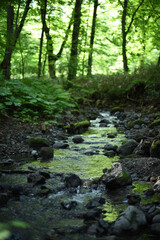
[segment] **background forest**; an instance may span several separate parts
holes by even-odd
[[[78,108],[79,104],[86,105],[90,105],[98,107],[105,107],[109,103],[119,104],[128,101],[142,105],[147,104],[160,104],[159,100],[160,84],[160,0],[154,0],[42,0],[0,0],[0,54],[0,103],[1,115],[7,115],[19,118],[24,121],[35,121],[40,117],[57,117],[68,108]]]

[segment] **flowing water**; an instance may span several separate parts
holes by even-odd
[[[115,117],[110,116],[109,112],[99,114],[101,115],[95,120],[91,121],[91,126],[85,133],[81,135],[84,139],[83,143],[77,144],[73,143],[72,138],[74,136],[68,138],[69,148],[67,149],[55,149],[53,161],[45,162],[29,160],[19,168],[24,169],[28,169],[28,167],[37,168],[44,168],[53,173],[52,177],[46,183],[49,188],[56,189],[59,187],[59,191],[57,190],[45,196],[39,196],[38,193],[40,191],[38,187],[34,185],[34,191],[32,186],[27,183],[27,175],[14,174],[10,175],[4,174],[0,177],[0,182],[14,185],[18,184],[26,187],[26,189],[30,189],[30,194],[20,196],[20,199],[10,200],[7,205],[0,209],[0,219],[3,224],[0,224],[0,229],[3,231],[8,230],[13,232],[17,235],[22,236],[22,240],[43,240],[45,233],[53,229],[58,229],[65,235],[61,238],[65,240],[65,236],[69,236],[69,239],[94,239],[94,236],[85,235],[71,234],[72,230],[84,225],[82,216],[86,211],[85,207],[89,199],[97,197],[104,197],[106,201],[102,208],[106,210],[105,220],[110,221],[115,221],[119,213],[127,207],[126,198],[127,193],[132,190],[130,186],[122,189],[118,189],[112,192],[100,189],[84,189],[77,188],[75,192],[71,193],[60,187],[63,186],[62,175],[54,173],[75,173],[82,179],[90,180],[94,178],[102,176],[102,170],[111,166],[112,162],[118,160],[117,156],[111,158],[103,155],[103,147],[108,143],[119,146],[125,140],[125,136],[123,134],[119,134],[113,124],[118,121]],[[71,210],[62,209],[61,202],[77,201],[77,206]],[[100,127],[100,122],[103,118],[111,122],[105,127]],[[107,134],[115,134],[115,138],[109,138]],[[149,187],[142,183],[144,189]],[[6,238],[1,238],[0,234],[0,239],[4,240]]]

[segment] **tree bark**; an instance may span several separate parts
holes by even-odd
[[[78,62],[77,56],[78,54],[78,40],[80,27],[81,19],[81,9],[82,1],[84,0],[76,0],[75,4],[74,13],[74,23],[72,37],[72,41],[70,57],[68,72],[68,80],[71,80],[75,78],[76,77]],[[67,88],[69,87],[68,85]]]
[[[4,76],[5,79],[10,79],[11,65],[11,58],[13,50],[13,30],[14,14],[14,8],[13,6],[9,4],[7,7],[7,33],[6,46],[4,58],[2,62],[1,63],[0,68],[2,69]]]
[[[124,72],[128,72],[129,69],[128,66],[127,54],[126,49],[126,39],[127,35],[126,28],[126,22],[127,10],[128,0],[124,0],[123,12],[122,17],[122,40],[123,38],[122,48],[123,62],[123,66]]]
[[[96,24],[97,10],[99,3],[98,5],[98,0],[94,0],[94,9],[93,13],[92,28],[90,42],[90,47],[88,61],[88,71],[87,75],[90,76],[91,76],[92,72],[92,62],[93,48],[95,33]]]
[[[41,75],[41,69],[42,65],[41,61],[42,55],[43,41],[44,36],[45,24],[46,11],[47,5],[47,0],[44,0],[43,3],[44,6],[43,7],[44,10],[42,16],[41,15],[42,19],[42,29],[40,43],[39,57],[38,66],[38,77],[42,76]]]
[[[14,8],[12,5],[8,5],[7,14],[7,36],[5,54],[3,60],[0,65],[0,68],[3,72],[5,80],[6,79],[10,79],[11,71],[11,60],[12,54],[14,50],[18,39],[24,24],[27,14],[28,13],[30,4],[32,0],[27,0],[26,3],[22,18],[21,19],[19,26],[16,26],[15,31],[14,33],[13,31],[14,13]],[[17,25],[17,21],[16,19],[16,23]]]
[[[45,18],[44,20],[44,31],[46,36],[47,42],[47,47],[48,59],[49,75],[52,79],[56,78],[56,62],[61,56],[66,43],[69,35],[70,29],[72,25],[73,16],[73,12],[72,14],[68,25],[68,27],[65,34],[64,40],[63,40],[60,48],[57,54],[54,54],[53,51],[53,45],[52,36],[50,34],[50,30],[47,25]],[[41,9],[41,19],[43,15],[44,14],[43,9]]]
[[[129,2],[128,0],[124,0],[124,4],[119,0],[119,2],[123,8],[122,21],[122,40],[123,38],[122,47],[123,64],[123,66],[124,72],[128,72],[129,70],[128,66],[127,51],[126,47],[127,43],[127,36],[133,23],[135,16],[137,12],[141,6],[143,4],[144,0],[141,1],[133,13],[132,16],[130,23],[127,30],[126,29],[126,20],[127,14],[128,2]]]

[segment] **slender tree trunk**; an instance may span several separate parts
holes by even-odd
[[[73,12],[68,26],[68,27],[66,31],[65,36],[60,48],[59,52],[56,54],[53,53],[53,45],[52,36],[50,34],[50,29],[49,29],[45,20],[44,18],[44,30],[47,40],[47,48],[48,58],[48,62],[49,72],[50,78],[56,78],[56,62],[61,56],[66,43],[69,35],[70,29],[72,24],[73,16]],[[43,11],[45,10],[41,9],[41,17],[42,17],[44,13]]]
[[[78,42],[79,32],[81,20],[81,9],[82,1],[84,0],[76,0],[75,4],[74,13],[74,23],[72,37],[72,43],[70,57],[68,73],[68,80],[72,80],[73,79],[76,77],[78,62],[77,56],[78,54]],[[69,87],[68,85],[67,88]]]
[[[127,53],[126,44],[127,46],[127,36],[133,23],[135,16],[137,12],[141,6],[144,2],[144,0],[141,0],[141,1],[133,13],[128,27],[126,31],[126,22],[127,12],[128,4],[129,0],[124,0],[124,4],[123,5],[121,0],[118,0],[118,1],[122,7],[123,8],[122,21],[122,37],[123,41],[122,46],[123,65],[124,72],[128,72],[129,70],[128,66]]]
[[[160,53],[158,59],[157,63],[157,67],[160,67]]]
[[[43,10],[43,15],[41,16],[42,18],[42,29],[40,43],[39,57],[38,68],[38,77],[42,76],[41,75],[41,71],[42,63],[41,64],[42,54],[43,40],[44,36],[45,22],[46,11],[47,5],[47,0],[44,0],[43,3],[44,7],[43,5],[44,12]]]
[[[13,6],[9,4],[7,7],[7,33],[6,46],[4,58],[0,66],[1,70],[2,69],[4,76],[5,79],[10,79],[11,69],[11,58],[13,50],[13,30],[14,14],[14,8]]]
[[[19,36],[19,44],[20,48],[21,60],[21,65],[22,63],[21,70],[23,80],[24,78],[24,73],[25,75],[24,66],[25,66],[24,63],[23,51],[21,45],[21,40]]]
[[[7,14],[7,37],[5,54],[3,60],[0,65],[0,68],[3,72],[5,80],[6,79],[10,79],[11,71],[11,60],[12,54],[14,50],[18,39],[24,24],[27,14],[28,13],[30,4],[32,0],[27,0],[26,3],[22,18],[21,19],[19,26],[16,26],[15,31],[14,33],[13,31],[14,13],[14,8],[12,5],[8,5]],[[16,19],[16,23],[17,25],[17,21]],[[18,17],[17,18],[18,20]]]
[[[93,47],[95,34],[96,20],[97,14],[97,10],[99,3],[98,5],[98,0],[94,0],[94,9],[93,13],[92,28],[90,42],[90,47],[88,61],[88,71],[87,75],[90,76],[91,76],[92,72],[92,63]]]
[[[123,63],[123,66],[124,72],[128,72],[129,68],[128,67],[127,55],[126,44],[126,39],[127,35],[126,28],[126,22],[127,10],[128,0],[124,0],[124,4],[122,18],[122,36],[123,40],[122,47]]]

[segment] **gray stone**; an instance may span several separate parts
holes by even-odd
[[[117,150],[117,146],[115,145],[110,144],[106,144],[104,147],[104,150],[111,150],[116,151]]]
[[[153,223],[160,223],[160,214],[156,215],[155,215],[152,220]]]
[[[77,187],[81,185],[82,183],[81,179],[79,178],[80,177],[75,174],[68,174],[65,178],[66,186],[69,187]]]
[[[72,139],[73,142],[76,143],[81,143],[85,140],[80,136],[74,136]]]
[[[40,154],[39,154],[43,161],[51,159],[53,159],[54,155],[54,151],[53,148],[49,147],[42,147],[40,150]]]
[[[120,235],[121,233],[128,232],[132,232],[132,234],[136,233],[139,229],[140,231],[140,227],[147,224],[146,217],[144,213],[136,207],[134,206],[128,206],[126,210],[120,214],[114,225],[114,227],[113,231],[116,235]]]
[[[132,154],[135,148],[136,148],[138,144],[135,140],[131,140],[123,144],[119,147],[117,151],[118,151],[118,153],[124,156],[126,156]]]
[[[62,143],[58,142],[60,143],[55,143],[53,146],[54,149],[65,149],[69,147],[69,144],[67,143]]]
[[[113,163],[111,167],[108,169],[106,169],[106,171],[102,177],[101,178],[102,182],[106,185],[107,188],[113,188],[121,186],[124,186],[132,183],[132,179],[130,174],[129,173],[121,163],[117,162],[115,163]]]
[[[151,232],[156,234],[160,234],[160,223],[153,223],[155,224],[151,224]]]

